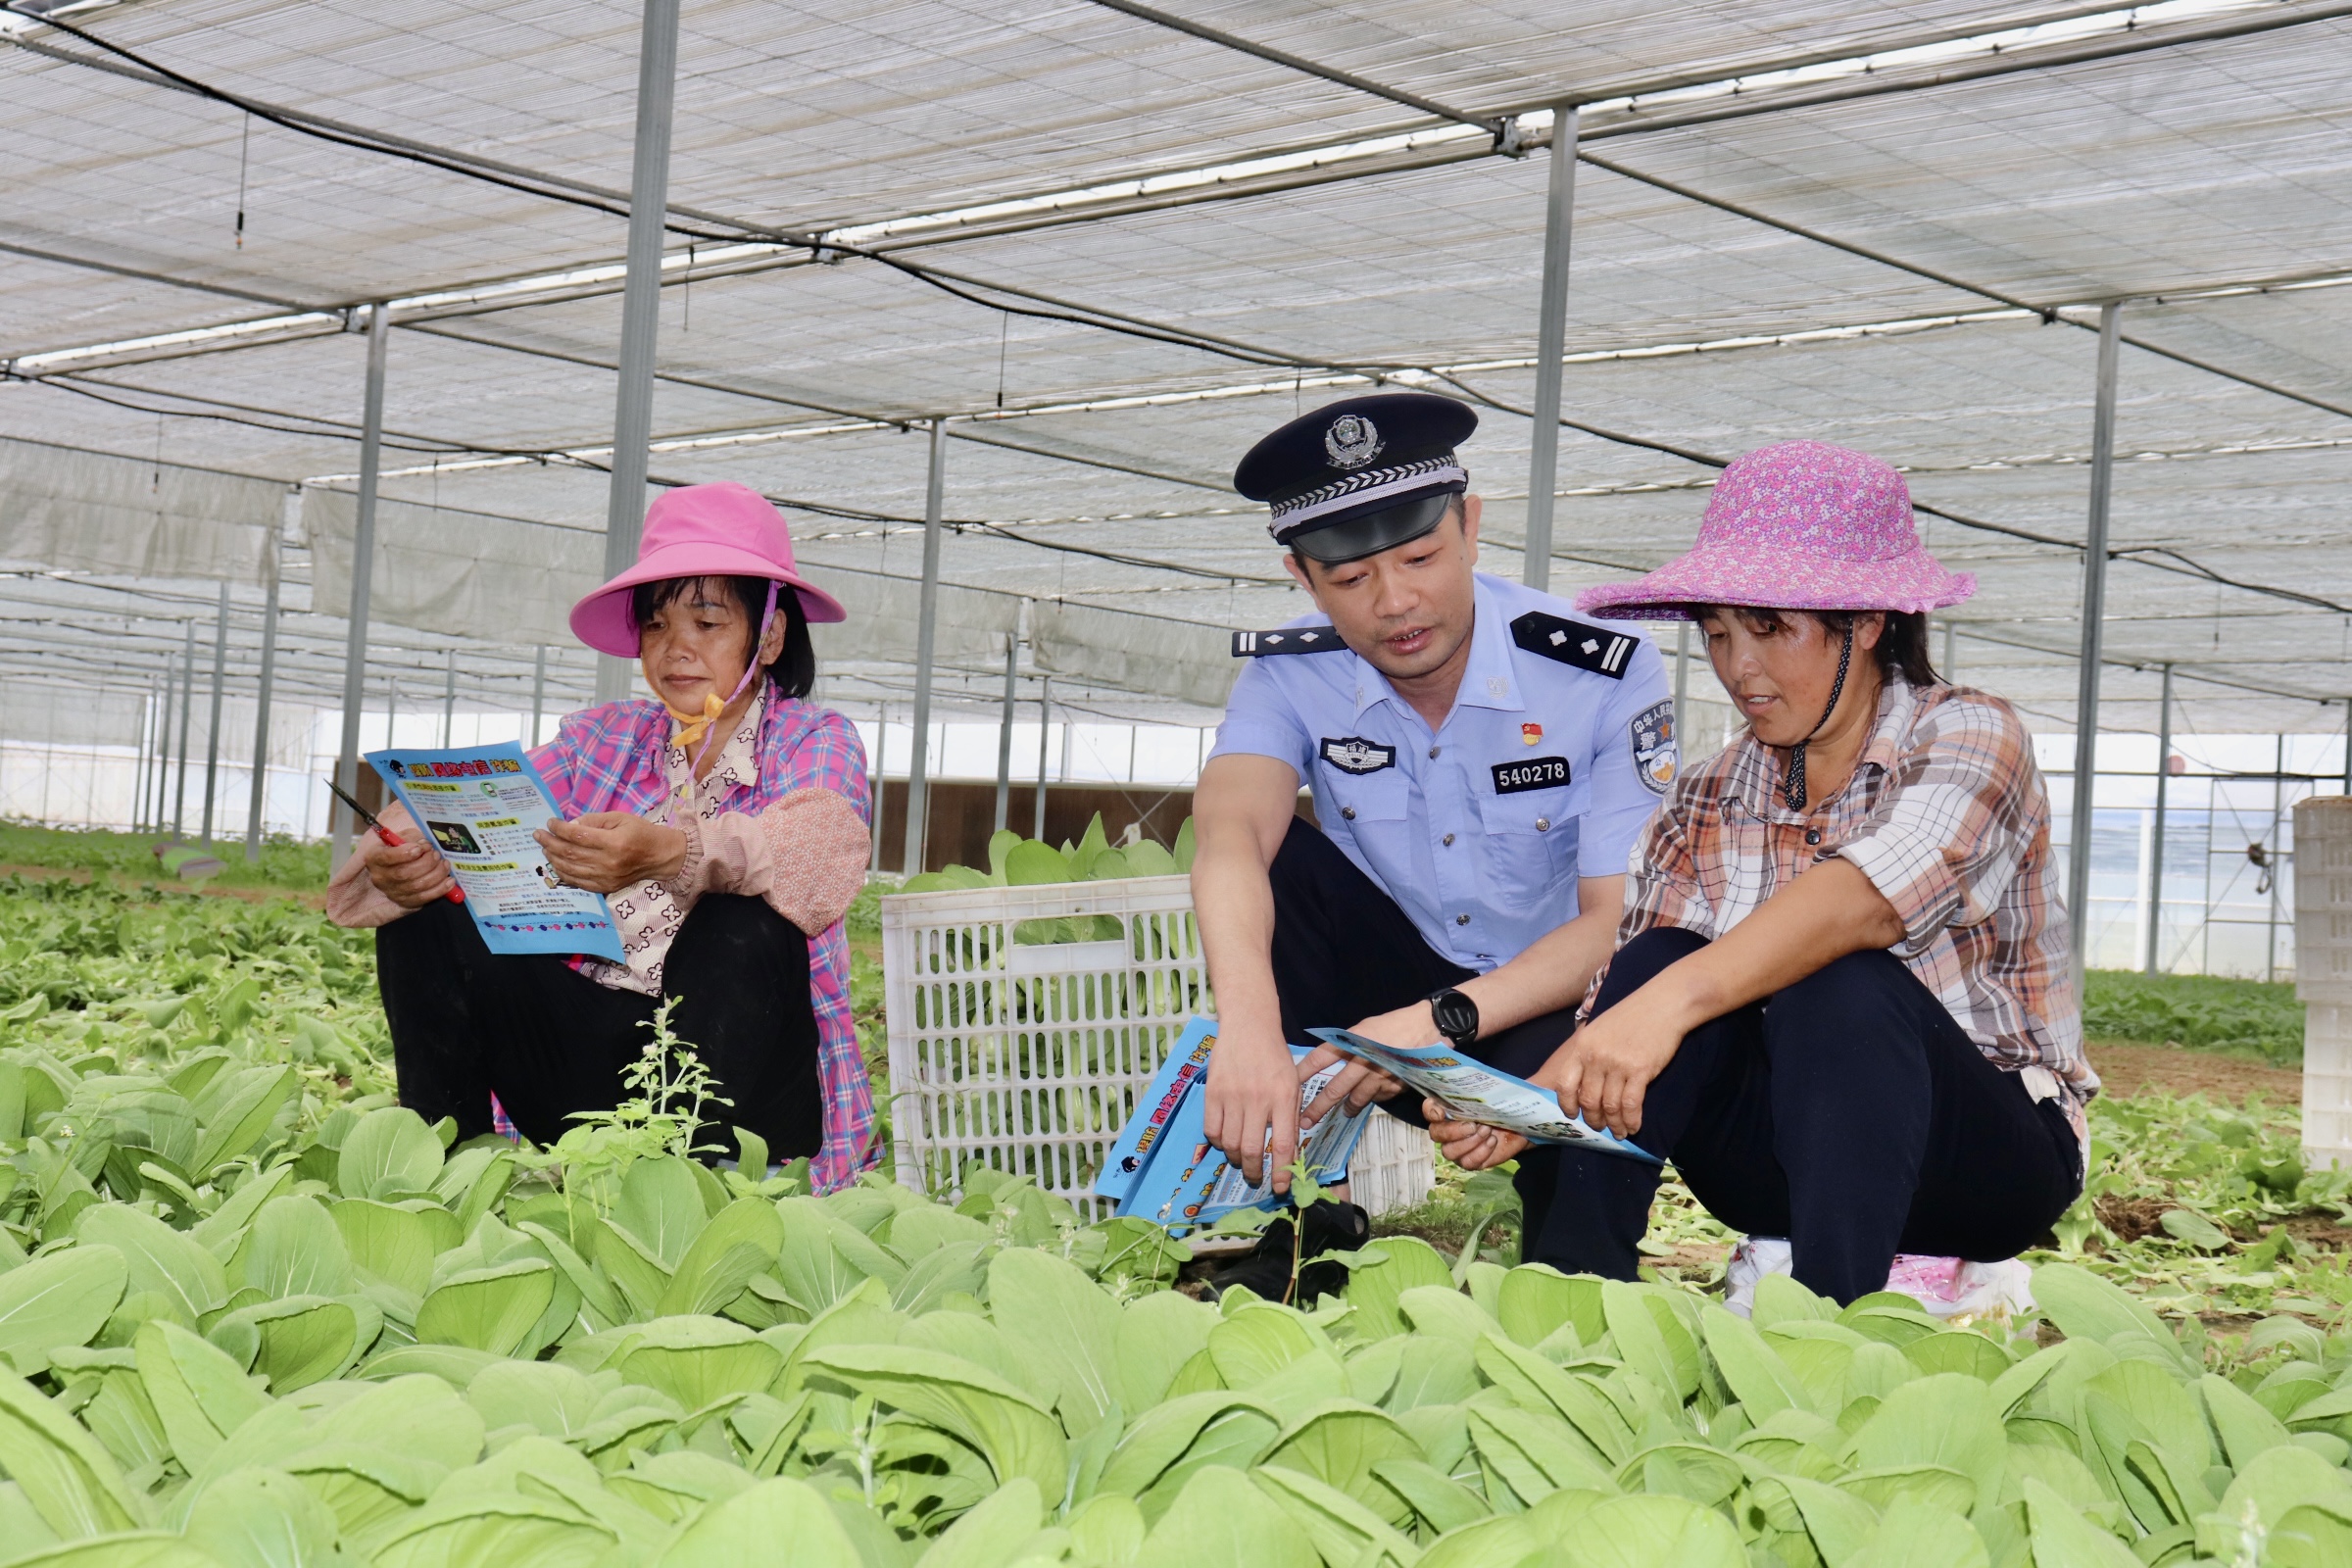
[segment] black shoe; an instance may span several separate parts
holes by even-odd
[[[1207,1283],[1213,1298],[1237,1284],[1265,1299],[1307,1306],[1321,1297],[1342,1295],[1348,1278],[1346,1265],[1335,1260],[1313,1261],[1330,1252],[1358,1250],[1370,1241],[1369,1218],[1362,1206],[1320,1199],[1306,1209],[1296,1294],[1291,1293],[1296,1211],[1280,1215],[1269,1224],[1250,1255],[1209,1275]]]

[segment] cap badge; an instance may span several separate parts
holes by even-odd
[[[1524,722],[1521,726],[1523,744],[1530,746],[1540,744],[1544,737],[1544,728],[1540,722]]]
[[[1343,415],[1333,421],[1326,433],[1324,443],[1331,464],[1339,468],[1352,470],[1363,466],[1379,455],[1386,445],[1373,422],[1360,415]]]

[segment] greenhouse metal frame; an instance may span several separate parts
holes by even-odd
[[[1487,502],[1486,565],[1562,590],[1653,566],[1688,540],[1716,468],[1744,449],[1799,434],[1864,447],[1905,468],[1932,547],[1984,585],[1939,627],[1945,657],[2049,733],[2341,734],[2352,682],[2352,542],[2340,473],[2352,428],[2351,5],[2204,0],[2159,5],[1431,6],[1426,0],[749,4],[16,0],[0,17],[8,176],[0,227],[0,738],[136,756],[139,821],[192,821],[156,765],[203,729],[215,818],[272,819],[257,752],[311,772],[294,729],[333,728],[344,766],[383,704],[549,715],[626,687],[569,641],[564,611],[633,546],[648,486],[739,478],[786,507],[808,564],[855,612],[820,639],[826,700],[863,718],[1039,710],[1207,723],[1232,676],[1226,634],[1304,608],[1227,473],[1253,436],[1298,409],[1375,384],[1452,391],[1483,414],[1465,458]],[[250,775],[250,801],[227,802],[222,767]]]

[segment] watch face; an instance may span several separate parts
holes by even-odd
[[[1477,1010],[1474,1003],[1457,991],[1447,991],[1433,1001],[1433,1020],[1440,1031],[1450,1039],[1477,1032]]]

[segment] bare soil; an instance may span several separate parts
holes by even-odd
[[[2101,1077],[2105,1094],[2126,1098],[2155,1089],[2180,1095],[2199,1093],[2237,1104],[2258,1097],[2273,1104],[2300,1104],[2302,1081],[2300,1071],[2176,1047],[2092,1042],[2088,1048],[2092,1065]]]

